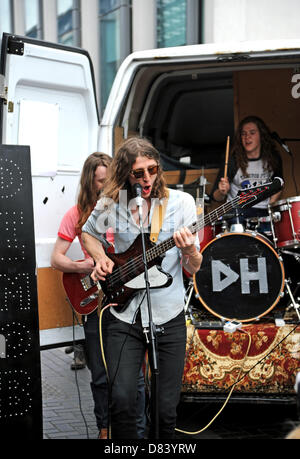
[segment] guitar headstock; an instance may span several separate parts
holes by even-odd
[[[239,191],[237,199],[238,198],[237,207],[242,208],[251,207],[260,202],[268,198],[274,194],[278,192],[283,188],[284,182],[280,177],[275,177],[273,182]]]

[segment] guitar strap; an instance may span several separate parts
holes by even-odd
[[[155,243],[157,241],[159,234],[164,218],[167,205],[169,196],[169,189],[166,189],[166,196],[167,197],[162,200],[162,204],[160,201],[159,205],[156,204],[154,208],[151,224],[151,227],[150,240]]]

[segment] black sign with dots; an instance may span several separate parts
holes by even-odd
[[[30,147],[2,145],[0,149],[0,302],[0,431],[3,439],[13,435],[17,438],[38,439],[42,438],[42,400],[38,313],[36,268],[32,192],[30,160]]]

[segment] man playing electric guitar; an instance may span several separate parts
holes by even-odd
[[[90,258],[82,245],[81,238],[81,228],[92,210],[98,198],[105,181],[108,168],[111,162],[111,158],[105,154],[96,152],[88,156],[84,164],[81,175],[79,192],[76,205],[69,209],[62,219],[58,232],[58,236],[52,253],[51,262],[52,267],[66,273],[81,273],[90,274],[93,269],[93,260]],[[97,426],[99,430],[99,438],[103,439],[107,439],[108,409],[108,398],[106,374],[105,368],[101,357],[99,331],[99,321],[96,309],[93,312],[85,317],[83,321],[85,338],[85,348],[92,380],[91,384],[91,388],[94,401],[94,409]],[[74,261],[66,254],[76,236],[79,239],[85,259],[81,261]],[[74,358],[75,354],[76,349],[74,349]]]
[[[166,252],[159,269],[154,266],[149,269],[150,288],[153,278],[155,288],[150,290],[153,323],[157,328],[159,398],[158,402],[159,438],[166,438],[170,439],[174,437],[176,420],[176,408],[179,401],[186,343],[186,329],[184,313],[184,291],[182,267],[192,274],[199,270],[202,259],[199,249],[198,239],[187,227],[196,220],[196,206],[192,196],[179,190],[167,190],[159,160],[159,154],[148,140],[137,138],[130,138],[121,145],[112,162],[109,179],[94,210],[82,229],[82,239],[86,249],[95,261],[96,265],[92,276],[95,281],[99,279],[104,288],[106,277],[111,273],[118,287],[124,283],[124,288],[129,286],[134,293],[121,311],[116,307],[112,307],[104,312],[107,317],[108,338],[106,355],[112,399],[111,408],[112,439],[124,439],[137,438],[136,425],[136,398],[138,377],[147,347],[149,318],[141,258],[141,253],[133,253],[139,237],[140,223],[137,207],[133,205],[133,186],[138,183],[142,188],[143,208],[143,225],[146,233],[153,216],[155,206],[161,201],[168,199],[158,241],[161,242],[171,237],[174,244]],[[125,252],[124,269],[114,270],[118,259],[107,256],[102,245],[102,237],[108,227],[113,227],[116,256]],[[152,358],[150,347],[149,351],[150,363]]]

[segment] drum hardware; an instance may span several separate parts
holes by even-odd
[[[292,256],[294,257],[296,261],[300,263],[300,255],[298,253],[289,251],[287,250],[280,250],[280,254],[281,253]]]
[[[224,321],[219,321],[213,320],[215,321],[205,320],[197,320],[193,312],[192,307],[190,303],[192,294],[194,291],[194,285],[193,280],[190,280],[188,286],[186,290],[185,299],[185,303],[184,307],[185,313],[188,318],[197,330],[198,329],[204,329],[223,330],[224,326]],[[196,298],[200,295],[196,294],[194,295]]]
[[[190,305],[191,297],[193,293],[194,289],[194,285],[192,280],[190,280],[188,286],[186,290],[185,297],[185,302],[184,309],[186,313],[188,309],[189,311],[191,316]]]
[[[263,233],[272,235],[271,232],[272,231],[268,231],[260,230],[260,225],[264,223],[270,223],[270,216],[265,216],[261,217],[252,217],[246,218],[246,229],[255,231],[257,233]]]
[[[294,309],[298,317],[298,318],[300,322],[300,316],[299,307],[300,307],[299,303],[296,303],[293,293],[292,293],[289,285],[290,281],[291,280],[285,280],[285,286],[289,296],[291,300],[291,305]]]
[[[275,218],[271,211],[271,207],[272,206],[268,205],[268,211],[270,219],[271,225],[271,233],[275,248],[277,248],[277,238],[275,234],[274,227],[273,223],[276,221],[272,219]],[[276,212],[277,216],[279,214],[281,219],[281,216],[279,212]]]
[[[239,223],[235,223],[230,226],[230,232],[233,233],[243,233],[244,231],[244,227],[243,225]]]
[[[239,217],[239,213],[237,208],[235,211],[235,213],[236,223],[232,224],[230,227],[230,232],[233,233],[240,233],[244,232],[244,227],[240,222]]]
[[[295,230],[294,225],[292,214],[291,212],[292,206],[289,201],[288,199],[288,210],[291,226],[293,235],[293,239],[296,243],[300,241],[297,241],[296,234]]]
[[[272,218],[273,222],[280,222],[281,220],[281,216],[280,212],[277,211],[272,214]]]
[[[223,233],[227,231],[228,231],[228,226],[227,221],[223,219],[221,225],[221,232]]]

